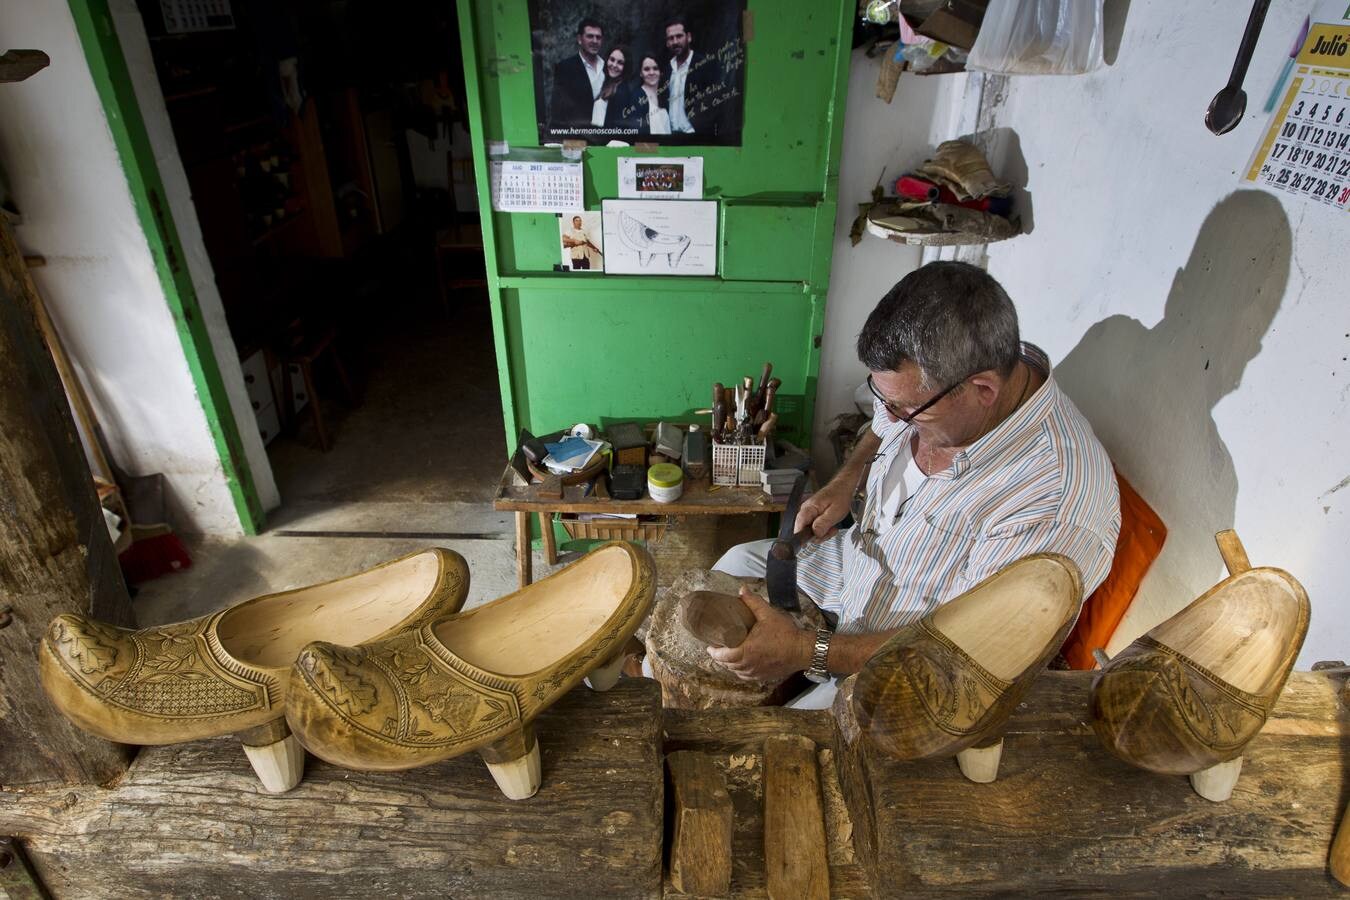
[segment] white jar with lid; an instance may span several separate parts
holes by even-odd
[[[681,498],[683,490],[683,471],[679,466],[668,463],[658,463],[648,468],[648,492],[653,501],[665,503],[672,502]]]

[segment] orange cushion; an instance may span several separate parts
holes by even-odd
[[[1091,670],[1096,666],[1091,650],[1105,647],[1132,601],[1143,578],[1162,549],[1167,533],[1165,524],[1117,470],[1116,474],[1120,492],[1121,528],[1111,568],[1106,579],[1085,602],[1078,620],[1061,651],[1071,669]]]

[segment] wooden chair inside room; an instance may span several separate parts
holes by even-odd
[[[316,367],[325,360],[332,369],[344,395],[344,401],[349,405],[355,405],[356,397],[346,370],[337,349],[337,327],[331,324],[313,326],[298,318],[287,329],[280,355],[282,361],[284,402],[288,419],[293,423],[298,415],[297,403],[307,397],[310,416],[314,426],[320,449],[325,452],[332,447],[324,417],[322,397],[316,375]],[[304,393],[298,392],[293,377],[298,374]]]
[[[478,222],[455,224],[436,232],[434,249],[437,283],[443,309],[448,317],[451,312],[451,297],[461,291],[486,287],[487,281],[482,269],[483,239]]]
[[[480,222],[468,212],[461,213],[456,202],[455,183],[463,180],[466,174],[472,177],[472,168],[468,161],[458,162],[446,152],[447,178],[451,224],[437,231],[434,238],[433,250],[437,284],[443,309],[448,319],[451,313],[451,296],[460,291],[485,288],[487,283],[483,257],[483,240]]]

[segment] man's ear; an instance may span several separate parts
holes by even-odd
[[[992,407],[996,401],[1005,380],[994,370],[985,370],[974,375],[967,379],[967,382],[974,391],[976,398],[980,404],[986,407]]]

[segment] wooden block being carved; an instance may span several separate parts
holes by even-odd
[[[694,591],[681,600],[681,621],[692,636],[712,647],[737,647],[743,642],[756,621],[753,613],[738,596],[710,591]]]
[[[767,895],[773,900],[825,900],[829,897],[829,870],[823,811],[815,745],[810,739],[797,735],[785,735],[766,738],[764,745],[764,845]]]
[[[711,755],[694,751],[677,751],[666,758],[673,802],[673,827],[670,861],[671,884],[680,892],[709,897],[724,897],[729,895],[732,869],[733,806],[723,777],[714,764]]]

